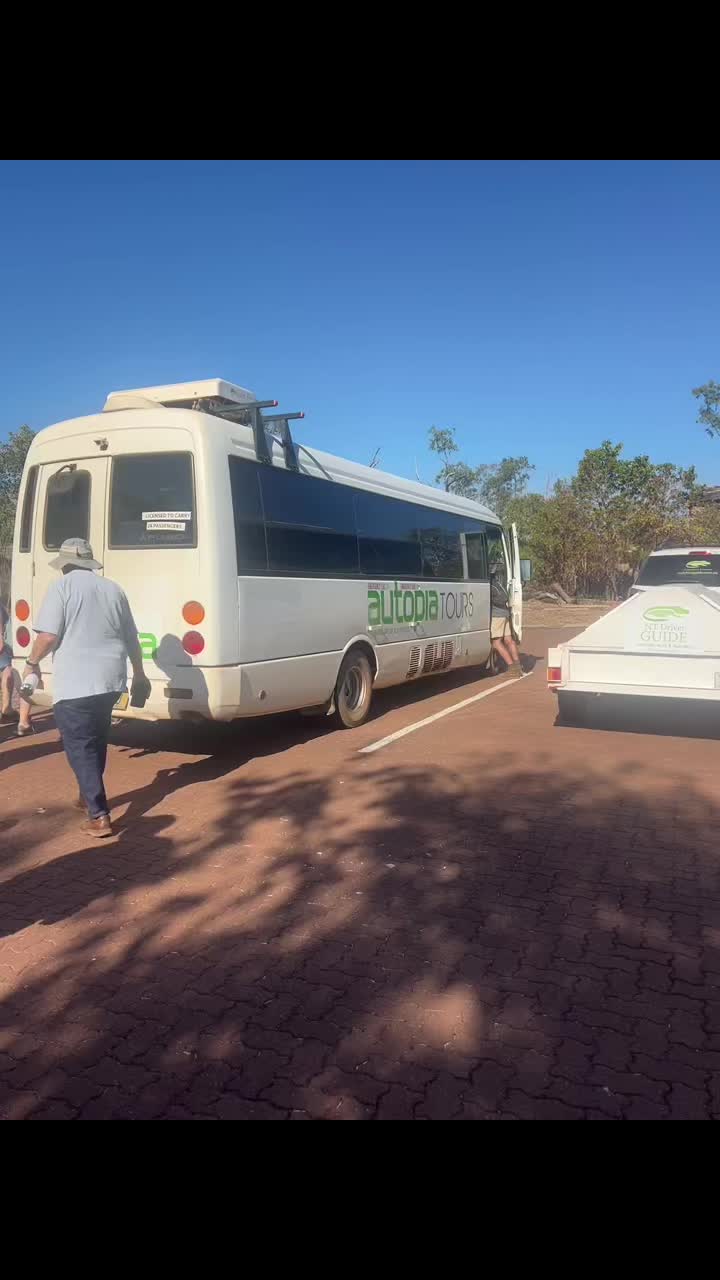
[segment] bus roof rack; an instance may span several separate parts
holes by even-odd
[[[267,431],[282,447],[287,468],[295,471],[299,470],[297,448],[292,438],[289,421],[305,418],[302,412],[274,414],[263,416],[262,409],[278,407],[278,400],[257,400],[252,392],[221,379],[208,379],[189,383],[171,384],[113,392],[108,395],[102,412],[109,412],[130,409],[145,409],[160,405],[165,407],[193,409],[227,420],[250,426],[253,432],[255,450],[258,460],[268,464],[272,464],[272,454]]]
[[[197,406],[217,417],[250,426],[253,432],[255,450],[258,460],[272,465],[272,452],[267,438],[275,439],[282,447],[287,469],[299,471],[298,451],[288,424],[290,420],[299,420],[304,418],[304,412],[298,412],[263,415],[262,410],[268,408],[277,408],[278,400],[266,400],[209,409],[202,405]]]

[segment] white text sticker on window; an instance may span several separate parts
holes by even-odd
[[[192,513],[189,511],[151,511],[142,513],[141,518],[144,522],[153,521],[188,521],[192,519]]]
[[[146,524],[146,530],[151,532],[154,531],[175,531],[184,532],[187,524],[183,521],[148,520]]]

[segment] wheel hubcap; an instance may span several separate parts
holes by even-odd
[[[351,668],[346,674],[343,689],[343,698],[349,710],[354,711],[361,704],[364,690],[364,683],[361,672],[356,668]]]

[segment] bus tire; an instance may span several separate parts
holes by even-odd
[[[360,647],[349,650],[341,665],[336,685],[334,698],[337,717],[341,727],[350,729],[360,726],[367,718],[372,700],[373,682],[372,670],[368,658]]]

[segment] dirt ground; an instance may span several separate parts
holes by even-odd
[[[720,863],[717,856],[719,738],[697,724],[620,722],[589,729],[561,728],[543,675],[547,646],[569,634],[529,627],[524,646],[538,661],[530,677],[441,676],[377,696],[372,720],[354,733],[292,716],[190,734],[183,725],[123,725],[114,732],[107,772],[116,836],[94,844],[79,832],[71,779],[51,720],[40,722],[35,737],[18,741],[0,729],[0,1117],[18,1119],[425,1119],[720,1118]]]
[[[579,630],[591,624],[615,607],[612,603],[601,605],[556,605],[542,601],[530,600],[525,602],[523,607],[524,619],[524,627],[564,628],[569,627]]]

